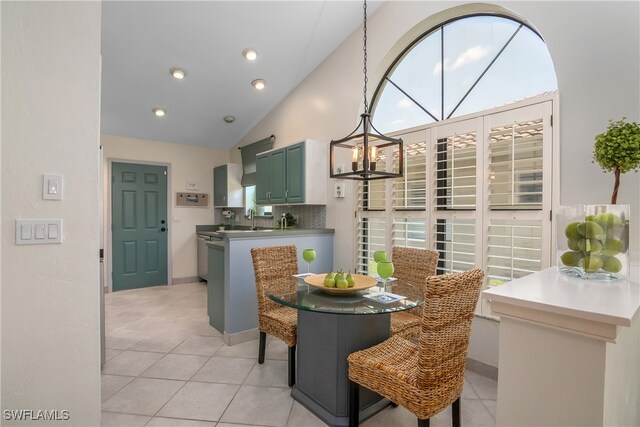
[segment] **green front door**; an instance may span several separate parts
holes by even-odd
[[[121,163],[112,163],[112,274],[114,291],[164,284],[167,284],[167,167],[158,166]]]

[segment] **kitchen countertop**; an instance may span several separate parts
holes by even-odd
[[[330,234],[334,234],[334,229],[287,229],[283,230],[273,229],[261,229],[257,230],[235,230],[213,231],[199,231],[196,233],[221,238],[224,240],[249,239],[294,236]]]

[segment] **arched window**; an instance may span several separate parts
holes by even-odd
[[[404,176],[395,179],[364,182],[358,188],[357,235],[359,273],[375,273],[374,251],[404,246],[434,249],[440,253],[437,274],[463,271],[478,266],[486,272],[486,286],[496,286],[552,265],[551,232],[551,208],[558,199],[552,194],[554,122],[553,117],[557,112],[557,82],[550,54],[541,36],[524,23],[503,15],[476,14],[449,20],[431,29],[409,44],[390,66],[373,95],[373,125],[383,133],[403,138]],[[378,153],[378,168],[392,169],[399,158],[397,150],[388,148]],[[489,314],[484,303],[479,305],[478,313]]]
[[[550,54],[540,35],[523,23],[509,17],[493,15],[475,15],[454,19],[428,31],[411,43],[393,63],[376,89],[373,101],[373,124],[380,132],[387,133],[444,120],[500,106],[514,101],[557,90],[557,82]]]

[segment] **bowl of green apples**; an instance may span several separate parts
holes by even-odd
[[[629,205],[576,205],[574,206],[560,206],[557,213],[557,264],[560,272],[566,275],[576,277],[593,280],[615,280],[629,278]]]

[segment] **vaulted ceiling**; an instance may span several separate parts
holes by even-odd
[[[362,2],[352,1],[104,1],[102,5],[102,54],[101,133],[122,136],[222,148],[232,147],[353,32],[362,26]],[[187,76],[182,81],[172,78],[169,71],[173,66],[187,70]],[[257,60],[250,62],[241,55],[245,48],[254,48],[258,53]],[[250,85],[254,79],[263,79],[267,82],[265,90],[257,91]],[[368,14],[372,14],[383,2],[368,3]],[[166,111],[165,117],[156,117],[151,110],[158,107]],[[237,120],[231,124],[225,123],[223,117],[232,114]]]

